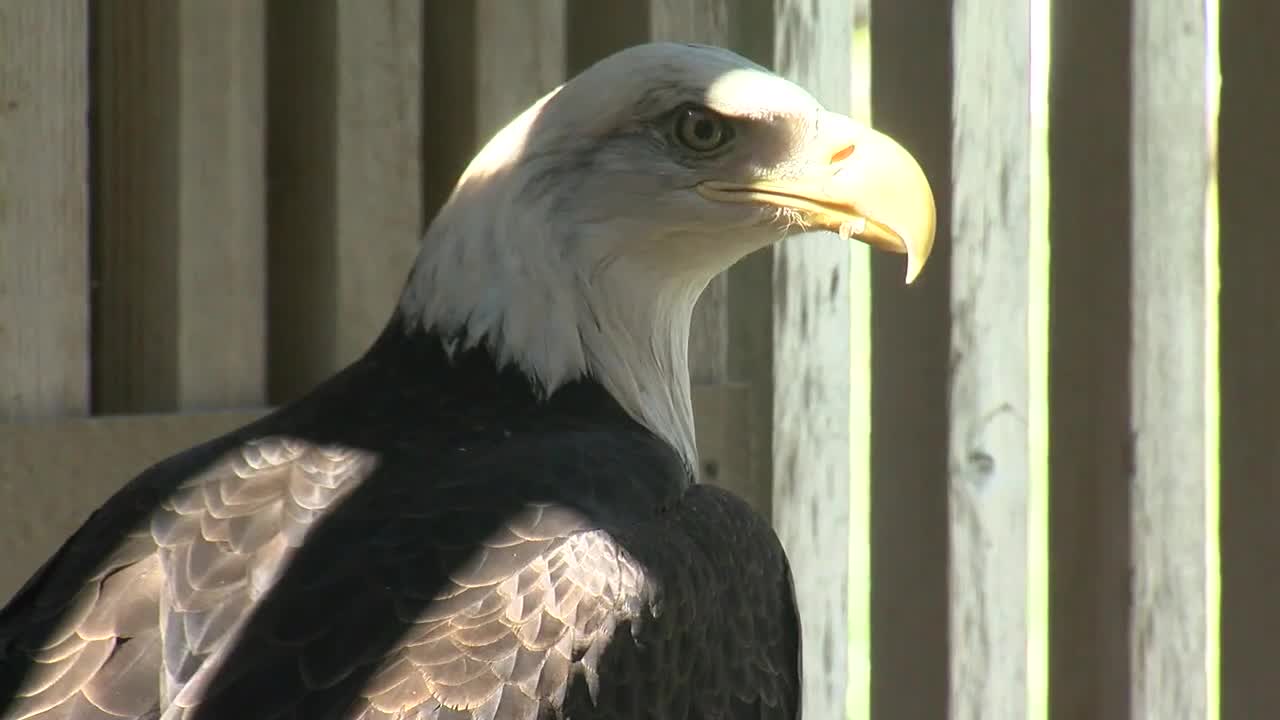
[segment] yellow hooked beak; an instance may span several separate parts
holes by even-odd
[[[826,112],[819,122],[819,137],[808,143],[813,152],[798,174],[772,180],[747,182],[705,181],[697,189],[704,197],[718,201],[766,204],[796,210],[812,225],[839,232],[843,238],[855,238],[878,249],[907,255],[906,283],[911,283],[921,272],[931,252],[935,233],[936,211],[932,192],[924,172],[914,158],[892,138],[835,113]]]

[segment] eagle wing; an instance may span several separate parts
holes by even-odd
[[[380,481],[380,490],[363,494],[380,467],[378,454],[275,437],[248,441],[167,491],[162,467],[140,477],[97,512],[0,614],[0,687],[15,691],[0,716],[6,719],[244,717],[249,702],[255,717],[534,719],[545,701],[559,706],[568,685],[571,664],[594,685],[594,664],[619,618],[637,613],[645,580],[632,559],[581,513],[547,502],[497,502],[499,488],[481,481],[414,489],[397,476]],[[352,512],[332,512],[345,501]]]
[[[13,698],[0,712],[5,719],[302,718],[309,720],[540,720],[553,710],[575,718],[634,719],[661,708],[663,717],[795,718],[798,705],[798,622],[784,554],[767,524],[734,496],[706,485],[689,487],[674,455],[623,435],[548,433],[480,446],[437,446],[424,456],[413,438],[373,451],[275,436],[217,443],[190,451],[143,474],[105,504],[0,614],[0,698]]]
[[[11,697],[4,718],[140,718],[153,716],[225,641],[270,585],[289,555],[301,544],[311,525],[366,475],[370,459],[360,453],[315,447],[281,438],[247,443],[168,488],[173,473],[183,474],[203,452],[203,447],[144,473],[98,510],[0,614],[0,685]]]

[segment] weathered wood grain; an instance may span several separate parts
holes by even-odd
[[[93,373],[96,410],[109,413],[248,406],[265,400],[266,344],[265,73],[265,12],[262,0],[215,3],[181,0],[167,3],[95,3],[93,70],[96,96],[93,169],[96,293]]]
[[[790,238],[773,249],[773,374],[772,457],[773,521],[792,566],[803,630],[803,706],[806,717],[837,718],[845,713],[848,672],[848,571],[850,454],[850,246],[827,233]],[[846,0],[822,0],[818,2],[775,2],[773,68],[809,90],[829,109],[848,114],[850,107],[853,6]]]
[[[70,0],[31,2],[8,0],[0,3],[0,419],[85,413],[89,408],[88,137],[87,4]]]
[[[1129,717],[1131,693],[1129,643],[1130,574],[1131,380],[1131,142],[1132,3],[1105,0],[1053,5],[1049,98],[1050,243],[1049,482],[1049,701],[1051,717],[1120,720]],[[1106,108],[1106,112],[1081,112],[1088,107]]]
[[[1026,713],[1028,452],[1029,444],[1028,308],[1029,292],[1031,115],[1030,8],[1027,0],[1012,0],[994,5],[973,0],[956,0],[954,7],[953,179],[949,481],[950,543],[950,718],[1024,717]]]
[[[270,105],[269,160],[272,178],[270,212],[271,351],[270,394],[274,402],[293,398],[361,354],[389,319],[417,251],[424,225],[422,136],[423,6],[421,0],[283,0],[270,4]]]
[[[1133,568],[1131,646],[1134,718],[1206,717],[1207,705],[1206,669],[1207,611],[1206,556],[1205,265],[1206,192],[1209,173],[1206,80],[1207,45],[1205,0],[1136,0],[1134,9],[1133,142],[1133,277],[1132,431],[1133,435],[1132,516]]]
[[[849,262],[848,287],[850,323],[850,387],[849,446],[850,454],[848,560],[848,663],[845,719],[850,720],[871,720],[871,700],[870,561],[871,403],[871,299],[870,258],[873,251],[854,242]],[[854,17],[850,87],[850,116],[860,122],[871,124],[870,88],[871,76],[870,51],[870,0],[855,0],[851,3]]]
[[[874,126],[896,138],[918,159],[933,188],[937,205],[937,235],[929,263],[915,283],[904,288],[901,258],[878,255],[872,257],[871,384],[871,717],[876,719],[943,718],[948,714],[950,637],[948,630],[948,384],[950,361],[950,328],[952,168],[952,15],[931,0],[873,0],[871,10],[871,116]]]
[[[1280,26],[1280,4],[1263,0],[1222,0],[1220,54],[1223,78],[1218,134],[1218,168],[1220,287],[1221,489],[1221,717],[1226,719],[1264,717],[1280,708],[1280,666],[1274,634],[1269,631],[1280,603],[1280,458],[1276,418],[1280,402],[1280,298],[1275,277],[1280,260],[1276,226],[1276,193],[1280,186],[1280,165],[1274,145],[1280,122],[1280,95],[1275,74],[1280,70],[1280,50],[1273,30]]]

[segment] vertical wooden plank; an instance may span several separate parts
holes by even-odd
[[[848,675],[848,571],[850,455],[850,246],[825,233],[791,238],[773,248],[773,306],[772,445],[773,523],[791,561],[803,631],[803,709],[809,718],[839,718],[845,712]],[[828,109],[847,114],[850,110],[853,5],[846,0],[775,1],[774,69],[812,92]]]
[[[34,3],[20,0],[0,0],[0,420],[83,413],[89,409],[88,210],[87,178],[88,172],[88,10],[85,3],[63,0]]]
[[[790,238],[773,249],[773,523],[790,560],[804,632],[804,712],[809,717],[841,717],[845,711],[845,686],[849,679],[849,457],[850,347],[850,246],[825,233]],[[827,109],[847,114],[850,110],[851,55],[854,9],[848,0],[774,2],[773,69],[812,92]]]
[[[1275,378],[1280,361],[1280,295],[1273,279],[1280,260],[1275,223],[1276,192],[1280,185],[1280,168],[1274,148],[1276,128],[1280,128],[1280,97],[1275,72],[1280,69],[1280,52],[1275,41],[1275,28],[1280,27],[1280,5],[1266,0],[1221,0],[1220,48],[1222,88],[1218,133],[1218,178],[1221,290],[1219,311],[1221,442],[1221,717],[1228,719],[1266,717],[1280,707],[1280,668],[1274,634],[1270,630],[1280,599],[1280,452],[1276,431],[1276,409],[1280,404],[1280,385]]]
[[[180,0],[169,3],[94,3],[95,31],[94,224],[98,306],[95,313],[95,406],[102,412],[132,412],[258,405],[266,398],[266,233],[264,152],[264,6],[260,0],[220,3]]]
[[[904,288],[901,263],[896,258],[872,257],[871,576],[871,717],[888,720],[947,717],[949,681],[947,494],[948,453],[947,416],[950,347],[951,225],[952,149],[952,58],[951,13],[942,12],[933,0],[871,0],[871,115],[874,126],[898,139],[918,159],[936,192],[937,235],[927,268],[912,286]]]
[[[952,330],[949,455],[951,691],[950,718],[976,719],[1026,716],[1026,625],[1029,408],[1028,340],[1031,122],[1030,11],[1028,0],[1011,0],[994,5],[974,0],[956,0],[954,5],[953,98]]]
[[[1132,469],[1130,349],[1131,217],[1131,3],[1105,0],[1053,4],[1049,100],[1050,235],[1053,255],[1050,268],[1049,529],[1050,717],[1057,720],[1129,718],[1132,674],[1128,649],[1130,594],[1130,480]],[[1081,111],[1091,107],[1106,108],[1105,112]]]
[[[1134,665],[1132,713],[1136,718],[1206,717],[1206,576],[1205,249],[1206,197],[1209,168],[1206,90],[1206,0],[1136,0],[1134,15],[1133,133],[1133,305],[1132,408],[1134,468],[1132,497],[1133,581],[1131,656]]]
[[[416,253],[423,227],[422,108],[423,0],[272,0],[270,14],[270,105],[269,158],[272,179],[270,219],[271,335],[271,396],[276,403],[295,397],[360,355],[384,326],[395,305]]]
[[[359,0],[339,0],[337,10],[336,173],[338,207],[335,230],[339,296],[335,332],[335,365],[344,365],[362,353],[384,325],[393,310],[417,252],[424,225],[421,203],[422,70],[423,0],[385,0],[379,4]]]
[[[848,280],[850,324],[850,366],[849,455],[850,459],[848,560],[848,681],[845,718],[849,720],[871,720],[871,698],[870,560],[871,380],[871,249],[852,244]],[[853,0],[852,7],[854,18],[851,59],[850,98],[850,116],[860,122],[871,124],[870,0]]]

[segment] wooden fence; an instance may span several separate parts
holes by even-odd
[[[1280,448],[1272,418],[1280,404],[1280,297],[1266,278],[1280,263],[1272,217],[1280,176],[1279,5],[1269,0],[1221,0],[1221,14],[1204,0],[1059,0],[1052,5],[1048,87],[1048,276],[1044,284],[1037,172],[1046,157],[1034,118],[1038,104],[1032,0],[870,0],[871,66],[850,61],[850,34],[868,5],[847,0],[440,0],[0,0],[0,548],[0,596],[7,596],[107,494],[151,461],[292,398],[361,352],[388,316],[424,227],[474,148],[534,98],[609,51],[657,37],[727,45],[806,85],[832,108],[866,113],[850,99],[851,78],[869,75],[871,119],[919,157],[937,192],[940,236],[930,265],[915,286],[902,287],[902,262],[810,237],[755,255],[712,286],[699,308],[691,350],[704,477],[733,486],[773,519],[795,565],[805,627],[806,718],[838,718],[846,707],[848,592],[870,628],[870,681],[852,683],[850,706],[877,719],[1026,717],[1036,706],[1036,647],[1048,646],[1048,712],[1053,719],[1270,718],[1280,713],[1280,668],[1273,617],[1280,606]],[[870,474],[870,524],[849,517],[850,480]],[[1046,466],[1049,480],[1048,531],[1032,511]],[[1026,596],[1047,577],[1048,624]],[[1221,34],[1221,114],[1212,67]],[[850,376],[851,359],[869,355],[870,372]],[[1047,531],[1048,559],[1028,554]]]

